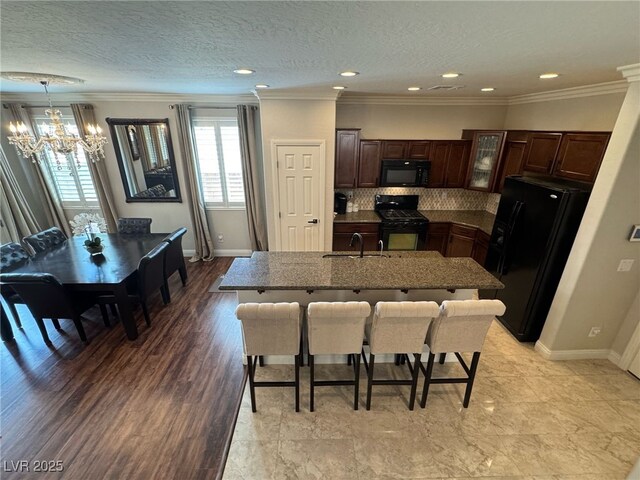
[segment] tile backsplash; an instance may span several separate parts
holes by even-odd
[[[339,189],[335,191],[346,194],[353,191],[353,201],[358,204],[360,210],[374,210],[374,194],[400,195],[420,195],[418,209],[423,210],[486,210],[495,215],[501,195],[462,189],[412,188],[390,187],[381,188],[349,189]]]

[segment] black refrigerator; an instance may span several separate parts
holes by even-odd
[[[538,339],[542,330],[589,198],[591,186],[583,183],[533,177],[512,176],[506,178],[491,238],[485,267],[505,285],[505,289],[481,292],[483,297],[500,299],[506,306],[506,313],[499,319],[520,342],[532,342]]]

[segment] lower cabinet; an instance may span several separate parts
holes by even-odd
[[[451,225],[450,223],[429,223],[426,250],[431,251],[437,251],[446,257],[447,248],[449,240],[449,233]]]
[[[447,257],[471,257],[478,263],[483,266],[487,255],[490,237],[487,233],[477,228],[444,222],[435,222],[429,224],[426,250],[437,251]]]
[[[359,233],[363,236],[364,248],[365,251],[374,251],[378,250],[378,242],[380,238],[379,233],[379,224],[375,223],[334,223],[333,244],[332,251],[359,251],[360,245],[356,242],[352,248],[349,244],[354,233]]]

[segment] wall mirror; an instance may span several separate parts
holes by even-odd
[[[181,199],[169,126],[168,119],[123,119],[107,118],[125,192],[127,202],[180,202]]]

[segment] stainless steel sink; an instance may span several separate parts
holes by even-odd
[[[388,258],[388,255],[382,254],[383,255],[377,254],[365,254],[361,257],[357,254],[335,254],[331,253],[333,254],[325,254],[321,257],[324,258],[337,258],[341,257],[345,258]]]

